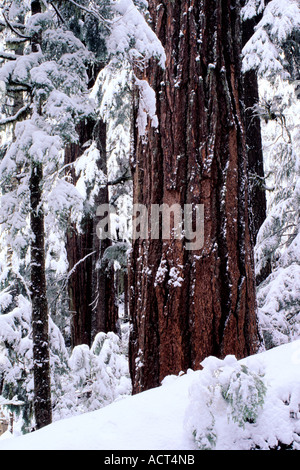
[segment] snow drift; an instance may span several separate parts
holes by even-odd
[[[224,408],[224,403],[216,401],[217,406],[209,411],[214,415],[214,432],[216,436],[214,446],[215,450],[243,450],[249,448],[287,448],[300,449],[300,340],[247,358],[242,361],[236,361],[231,356],[222,361],[215,358],[208,358],[203,364],[205,370],[165,378],[161,387],[137,395],[124,398],[100,410],[56,422],[51,425],[33,433],[13,438],[7,432],[0,441],[0,450],[171,450],[195,450],[199,449],[190,430],[190,407],[196,404],[195,392],[210,370],[221,370],[226,371],[228,367],[243,366],[252,371],[260,369],[264,371],[263,379],[266,389],[264,401],[259,408],[254,422],[247,421],[243,427],[229,417],[228,410]],[[204,427],[207,410],[204,406],[198,409],[197,419]],[[214,362],[217,368],[211,366]],[[208,388],[213,385],[208,383]]]

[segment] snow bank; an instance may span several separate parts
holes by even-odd
[[[57,422],[41,430],[24,436],[0,440],[0,450],[170,450],[196,450],[195,445],[184,425],[186,417],[186,412],[190,404],[190,390],[201,378],[203,371],[190,372],[179,377],[167,377],[161,387],[116,402],[100,410]],[[299,398],[300,382],[300,340],[248,358],[239,363],[256,368],[258,362],[265,371],[264,379],[272,400],[288,400],[291,393]],[[266,401],[265,413],[269,413],[268,424],[269,429],[274,435],[280,430],[280,437],[289,437],[296,424],[300,425],[299,400],[294,403],[289,403],[289,418],[282,417],[272,414],[272,401]],[[224,430],[226,425],[226,420],[224,420]],[[237,443],[232,447],[236,449]]]

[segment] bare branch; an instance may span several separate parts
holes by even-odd
[[[67,273],[62,286],[54,300],[51,303],[51,305],[55,304],[60,295],[65,289],[69,280],[71,277],[75,272],[78,266],[84,262],[90,257],[96,254],[96,251],[94,251],[90,253],[83,258],[78,261],[68,273]]]
[[[3,16],[8,27],[18,36],[23,39],[29,40],[33,39],[29,36],[26,36],[21,33],[11,24],[3,12]]]
[[[126,170],[124,174],[114,180],[107,182],[107,186],[114,186],[119,184],[123,184],[128,181],[132,179],[131,175],[128,174],[128,170]]]
[[[69,280],[70,278],[75,272],[78,266],[84,262],[90,257],[96,254],[96,251],[93,251],[77,262],[73,267],[67,274],[66,280]]]
[[[8,117],[1,120],[0,121],[0,126],[4,126],[8,124],[16,121],[24,114],[29,110],[29,105],[26,105],[20,109],[15,115],[11,116]]]
[[[55,11],[55,12],[59,19],[62,23],[63,24],[65,24],[65,22],[60,12],[53,2],[50,2],[51,5]]]

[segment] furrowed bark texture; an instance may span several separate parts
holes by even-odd
[[[109,267],[103,263],[103,256],[106,250],[111,244],[110,239],[100,240],[97,235],[97,226],[100,221],[100,217],[94,214],[93,219],[93,249],[94,253],[93,262],[92,285],[93,289],[92,318],[92,330],[91,328],[92,339],[94,339],[97,333],[102,332],[118,332],[118,310],[115,298],[114,273],[114,269]],[[96,125],[96,134],[98,137],[98,145],[101,157],[97,162],[98,168],[107,175],[106,135],[106,124],[100,120]],[[108,204],[109,198],[108,186],[100,188],[95,199],[95,206],[96,210],[101,204]]]
[[[113,271],[97,266],[110,242],[109,240],[99,241],[96,232],[98,218],[94,215],[87,215],[82,224],[82,232],[79,234],[75,226],[71,227],[67,235],[67,252],[70,269],[76,266],[69,280],[69,298],[70,312],[72,316],[71,325],[71,336],[72,346],[83,344],[91,345],[95,336],[99,332],[117,331],[118,310],[115,304],[114,285]],[[81,122],[78,127],[79,143],[71,144],[65,151],[65,163],[70,164],[83,154],[85,143],[92,139],[96,139],[101,155],[101,159],[98,163],[100,169],[106,174],[106,155],[105,151],[106,135],[106,128],[104,122],[100,122],[95,126],[95,121]],[[95,206],[108,203],[108,188],[103,186],[99,191],[95,202]],[[71,170],[72,181],[76,182],[75,170]]]
[[[154,29],[165,49],[167,59],[164,71],[153,61],[146,70],[144,77],[156,92],[159,125],[157,129],[149,126],[146,143],[136,134],[132,168],[134,181],[134,203],[145,204],[150,211],[152,204],[203,204],[205,221],[204,247],[195,251],[185,250],[185,240],[138,240],[134,241],[130,269],[132,334],[130,340],[130,364],[134,393],[158,386],[163,378],[170,374],[176,374],[189,368],[198,369],[202,360],[209,355],[221,357],[231,354],[241,358],[258,351],[259,339],[256,316],[255,284],[253,262],[253,248],[249,231],[249,219],[247,173],[247,156],[243,121],[240,53],[241,41],[239,2],[232,0],[199,0],[163,1],[149,0],[149,7]],[[174,283],[174,271],[180,280]]]
[[[91,316],[89,306],[92,302],[92,285],[91,281],[92,271],[92,256],[87,256],[92,254],[93,242],[92,219],[86,218],[82,223],[82,233],[78,233],[76,225],[71,226],[67,234],[67,245],[66,243],[68,261],[70,269],[74,269],[69,279],[68,287],[69,297],[69,306],[71,317],[71,341],[72,347],[82,344],[90,345],[91,341]],[[65,149],[65,163],[69,164],[76,161],[84,151],[82,145],[91,138],[92,132],[92,123],[83,123],[78,126],[79,143],[72,144]],[[76,182],[76,177],[75,170],[71,167],[70,173],[74,182]]]

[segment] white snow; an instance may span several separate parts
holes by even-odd
[[[138,78],[134,78],[139,91],[139,107],[137,119],[137,125],[140,137],[145,137],[147,127],[148,117],[150,118],[152,127],[157,128],[158,126],[158,119],[156,115],[156,98],[154,90],[150,87],[149,83],[145,80],[139,80]]]
[[[143,15],[134,4],[133,0],[121,0],[113,2],[113,9],[115,10],[116,16],[112,22],[110,36],[107,42],[108,52],[113,55],[128,56],[129,60],[139,63],[146,61],[153,57],[157,58],[161,66],[164,67],[166,58],[163,46],[147,22]]]
[[[271,73],[277,74],[282,72],[283,76],[286,75],[282,61],[283,54],[281,46],[287,39],[292,32],[299,30],[300,20],[300,14],[299,1],[295,0],[272,0],[264,7],[264,1],[262,0],[248,0],[245,6],[242,10],[242,16],[244,20],[248,19],[259,13],[264,9],[262,18],[255,28],[255,32],[243,49],[243,66],[245,71],[249,70],[253,68],[257,69],[259,75],[267,75]]]
[[[170,450],[195,450],[195,446],[185,427],[186,412],[190,404],[190,389],[201,380],[205,370],[195,372],[191,371],[183,375],[166,377],[161,387],[122,399],[100,410],[56,422],[51,425],[33,433],[11,439],[7,432],[0,441],[0,450]],[[268,389],[266,400],[257,424],[253,425],[252,431],[271,435],[275,445],[278,438],[288,441],[295,431],[299,432],[300,348],[299,340],[239,361],[247,366],[257,368],[258,363],[265,371],[264,379]],[[287,417],[276,413],[276,401],[288,399],[290,394],[296,401],[291,400],[289,406],[285,405],[288,412]],[[227,423],[225,418],[221,432],[225,435]],[[262,416],[266,418],[262,428]],[[235,450],[238,443],[234,442]],[[262,436],[257,435],[257,441]]]

